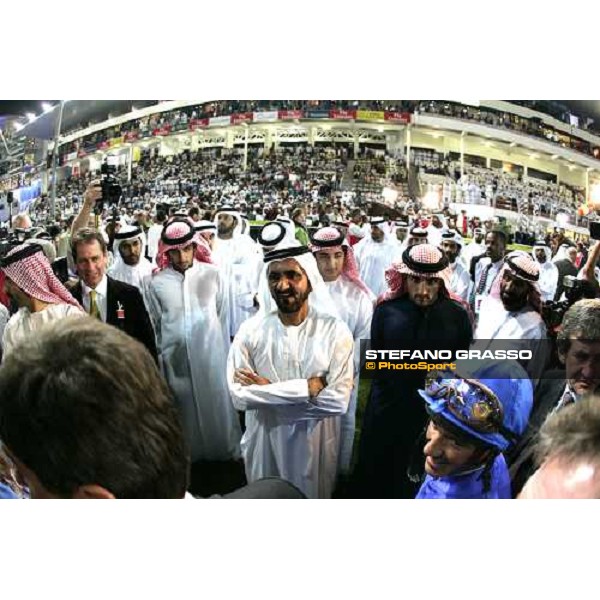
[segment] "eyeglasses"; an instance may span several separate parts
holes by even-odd
[[[449,412],[460,421],[476,432],[485,434],[498,433],[506,434],[507,430],[503,425],[503,407],[494,392],[477,380],[451,377],[450,373],[443,374],[439,372],[433,372],[427,376],[425,384],[425,393],[432,398],[444,401]]]

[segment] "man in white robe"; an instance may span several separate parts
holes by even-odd
[[[194,228],[197,233],[207,242],[211,252],[214,248],[217,229],[216,225],[213,222],[204,220],[199,220],[194,222]]]
[[[383,217],[372,217],[370,224],[371,230],[369,235],[355,245],[354,249],[357,262],[359,266],[361,280],[365,283],[374,295],[378,296],[387,290],[387,284],[385,278],[385,272],[396,258],[397,246],[386,231]]]
[[[451,272],[451,284],[450,282],[451,291],[461,298],[466,302],[468,299],[468,295],[470,283],[470,277],[467,270],[459,259],[462,248],[463,240],[461,235],[456,231],[447,231],[442,234],[441,248],[444,252],[449,262],[449,268]]]
[[[344,235],[335,228],[325,227],[312,234],[310,247],[315,257],[319,271],[332,298],[341,319],[346,323],[354,339],[354,385],[348,410],[341,418],[341,441],[339,461],[340,473],[347,476],[350,470],[355,433],[356,413],[360,366],[360,346],[361,340],[367,341],[370,337],[371,321],[375,297],[360,279],[352,248],[346,240]]]
[[[19,306],[19,310],[11,316],[4,328],[2,343],[4,356],[8,355],[19,341],[33,334],[46,323],[74,315],[85,316],[83,309],[53,273],[52,269],[40,246],[32,244],[24,244],[13,248],[0,262],[0,267],[6,276],[5,287],[8,296]]]
[[[542,302],[553,301],[557,290],[559,274],[558,269],[555,264],[551,261],[551,251],[550,247],[546,245],[544,240],[536,241],[532,249],[532,255],[539,265],[540,270],[538,283],[542,297]]]
[[[474,257],[482,255],[486,252],[486,247],[484,241],[484,230],[481,228],[475,228],[473,240],[464,247],[461,253],[462,259],[468,270],[470,267],[471,261]]]
[[[396,260],[400,259],[404,250],[408,247],[409,235],[409,224],[407,219],[400,219],[395,221],[395,228],[394,233],[397,250],[396,255]]]
[[[229,336],[228,313],[226,303],[227,297],[220,269],[210,262],[210,250],[194,230],[191,221],[173,220],[163,231],[156,262],[161,271],[154,274],[148,288],[150,311],[155,327],[160,368],[173,393],[182,418],[184,433],[190,447],[192,461],[225,461],[239,458],[241,433],[237,415],[231,403],[225,375]]]
[[[150,261],[145,258],[145,234],[138,225],[128,225],[123,227],[114,235],[113,252],[115,259],[113,265],[108,269],[107,274],[114,279],[131,285],[138,288],[147,306],[147,287],[153,271],[153,267]]]
[[[227,376],[233,401],[237,409],[246,411],[246,430],[241,443],[249,482],[268,476],[276,476],[290,481],[310,498],[329,498],[333,491],[337,473],[340,438],[340,417],[348,408],[353,381],[353,339],[348,327],[338,317],[319,309],[320,303],[313,303],[315,295],[329,295],[319,274],[315,260],[306,246],[271,251],[264,256],[269,265],[268,274],[269,285],[278,309],[262,313],[244,323],[233,341],[228,359]]]
[[[540,378],[545,368],[549,355],[549,346],[547,342],[547,330],[541,316],[541,296],[537,283],[539,279],[539,264],[528,254],[521,251],[514,251],[507,255],[497,278],[489,294],[482,302],[480,316],[475,334],[475,348],[483,350],[487,348],[509,349],[512,340],[515,349],[531,350],[533,354],[531,359],[519,361],[532,379]]]
[[[296,247],[301,245],[295,236],[295,227],[287,220],[277,220],[264,225],[260,230],[257,237],[257,242],[262,251],[263,256],[268,252],[280,248]],[[259,309],[268,311],[277,309],[270,291],[267,279],[267,275],[268,265],[261,261],[256,280],[255,289],[257,290],[255,299]]]
[[[233,338],[244,321],[255,314],[254,298],[256,291],[255,287],[256,273],[259,269],[261,261],[260,251],[255,242],[249,236],[242,234],[242,219],[238,212],[228,207],[223,207],[217,211],[215,222],[217,229],[217,235],[212,256],[215,263],[221,267],[228,297],[227,304],[229,312],[230,331],[229,336]]]

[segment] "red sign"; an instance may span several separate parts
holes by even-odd
[[[303,110],[285,110],[283,111],[279,111],[278,115],[280,120],[299,119],[303,119]]]
[[[385,111],[385,120],[395,122],[407,124],[411,122],[411,113],[403,112]]]
[[[244,123],[252,122],[253,118],[253,112],[248,112],[246,113],[240,113],[231,115],[231,124],[236,125]]]
[[[167,135],[170,133],[171,129],[171,125],[165,125],[160,128],[154,129],[152,133],[153,136],[160,136]]]
[[[131,142],[137,140],[139,137],[139,132],[137,131],[130,131],[125,134],[124,139],[125,142]]]
[[[206,119],[193,119],[189,121],[188,126],[189,130],[194,131],[200,128],[207,127],[208,127],[209,123],[209,118],[204,118]]]
[[[330,118],[335,119],[356,119],[356,110],[330,110]]]
[[[97,144],[97,148],[100,150],[104,150],[109,148],[109,142],[106,140]]]

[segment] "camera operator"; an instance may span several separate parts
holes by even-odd
[[[575,402],[596,392],[600,387],[600,299],[584,299],[574,304],[567,311],[557,338],[558,353],[564,369],[546,371],[534,392],[534,408],[531,415],[529,426],[520,442],[508,458],[513,486],[513,491],[516,495],[535,469],[533,458],[539,430],[548,416]]]
[[[554,263],[558,270],[558,283],[554,299],[556,301],[560,300],[564,290],[564,277],[569,276],[576,277],[577,275],[578,269],[576,265],[577,257],[577,249],[572,246],[568,246],[565,248],[561,247],[558,251],[562,253],[556,255],[561,256],[564,252],[564,257],[558,260],[554,259]]]
[[[600,241],[597,241],[590,249],[585,263],[581,269],[577,277],[578,280],[589,282],[591,290],[595,291],[595,297],[600,296],[600,286],[596,275],[597,269],[597,264],[600,257]]]
[[[96,229],[96,220],[92,210],[102,198],[102,189],[101,182],[97,179],[90,182],[84,193],[82,206],[78,214],[74,220],[71,227],[71,238],[74,238],[76,233],[81,229],[90,227]]]

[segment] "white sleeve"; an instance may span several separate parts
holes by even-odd
[[[464,300],[467,301],[469,296],[469,291],[471,282],[469,274],[465,269],[461,273],[455,293],[459,296]]]
[[[246,368],[255,371],[250,354],[249,336],[245,332],[244,324],[234,339],[228,356],[227,375],[228,385],[234,406],[239,410],[272,407],[280,412],[292,409],[294,420],[315,419],[344,414],[348,408],[353,382],[353,341],[349,329],[342,321],[338,320],[335,327],[330,354],[332,358],[327,371],[323,373],[314,373],[313,377],[324,376],[328,385],[315,397],[310,399],[307,379],[295,379],[263,385],[244,386],[233,382],[234,370],[240,368]]]
[[[15,338],[16,322],[11,323],[10,320],[6,325],[4,329],[2,340],[3,358],[5,358],[12,350],[16,342]]]
[[[161,317],[162,311],[159,300],[151,280],[147,287],[147,305],[148,311],[153,327],[155,334],[157,351],[160,356],[162,345],[162,338]]]
[[[237,410],[246,410],[281,405],[286,406],[308,403],[309,395],[307,379],[296,379],[264,385],[254,385],[244,386],[234,382],[234,373],[236,369],[244,368],[256,372],[251,356],[250,341],[251,333],[246,326],[248,321],[241,326],[230,347],[227,363],[227,381],[233,404]]]
[[[371,323],[373,312],[373,304],[367,296],[363,294],[358,309],[358,317],[355,329],[353,333],[354,343],[354,365],[355,373],[360,370],[360,340],[370,340]]]
[[[225,342],[225,349],[229,348],[230,342],[229,298],[229,291],[226,284],[226,271],[220,267],[218,267],[218,290],[216,298],[216,308]]]
[[[338,319],[335,328],[331,348],[331,359],[328,372],[322,375],[326,378],[327,386],[314,398],[310,399],[303,417],[308,418],[319,418],[344,414],[347,411],[354,382],[354,362],[353,357],[354,343],[351,333],[345,323]]]

